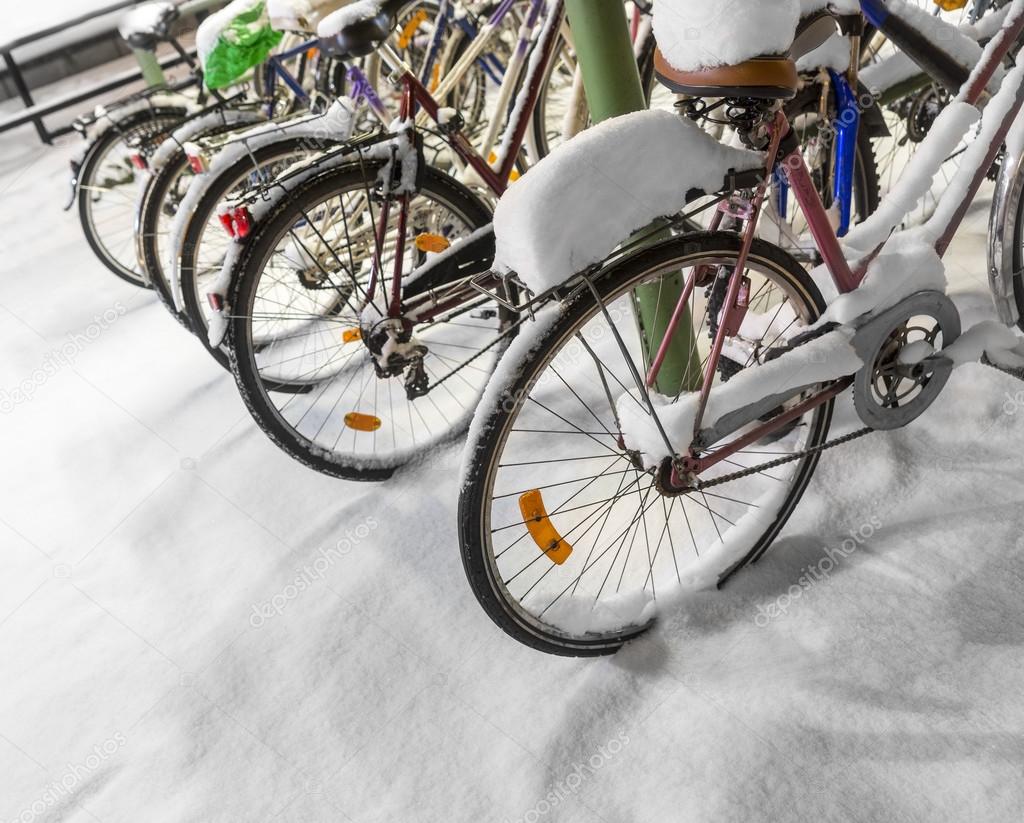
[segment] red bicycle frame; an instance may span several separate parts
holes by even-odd
[[[785,173],[817,247],[839,293],[846,294],[859,288],[871,262],[885,246],[880,247],[854,268],[847,261],[826,209],[805,162],[801,147],[795,143],[780,156],[780,148],[792,128],[781,110],[776,116],[762,183],[751,200],[743,204],[745,212],[742,216],[744,242],[734,270],[701,389],[694,431],[695,440],[699,434],[725,340],[734,323],[733,313],[743,310],[736,305],[748,255],[756,233],[758,218],[774,168],[781,168]],[[831,384],[778,417],[760,425],[720,449],[701,455],[693,445],[680,462],[686,472],[698,475],[757,441],[832,400],[852,383],[851,377]],[[936,243],[936,251],[943,256],[997,157],[1016,118],[1024,107],[1023,88],[999,125],[985,161],[976,170],[966,194]],[[1024,30],[1024,14],[998,34],[986,61],[976,69],[958,99],[973,105],[980,102],[992,77]],[[686,313],[689,300],[702,274],[695,268],[690,274],[647,378],[648,386],[654,386],[675,332]],[[718,229],[725,209],[735,217],[735,203],[725,201],[713,219],[712,230]]]
[[[511,147],[496,170],[474,148],[462,129],[447,130],[446,141],[459,158],[470,167],[496,196],[500,197],[507,189],[542,89],[547,67],[554,53],[564,15],[564,0],[557,0],[550,13],[555,16],[555,24],[547,26],[545,35],[535,47],[541,49],[540,62],[527,77],[525,105],[516,107],[516,120],[509,125],[512,130]],[[440,105],[411,69],[405,66],[398,81],[402,89],[399,117],[402,122],[414,122],[420,108],[436,123],[440,123]],[[400,213],[388,317],[395,319],[401,317],[403,308],[401,289],[408,222],[409,195],[403,195],[399,202]],[[382,206],[378,225],[376,246],[368,295],[373,296],[380,271],[380,257],[391,214],[391,203],[386,199]],[[431,307],[416,310],[418,319],[429,321],[464,302],[459,295],[453,295]]]

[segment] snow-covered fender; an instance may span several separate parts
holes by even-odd
[[[71,193],[63,211],[69,211],[74,205],[78,197],[81,183],[81,173],[99,149],[102,138],[112,129],[127,131],[156,114],[186,117],[193,104],[185,98],[174,95],[155,94],[107,108],[103,106],[97,107],[91,115],[78,121],[76,131],[83,135],[84,143],[71,160]]]
[[[988,268],[990,285],[999,319],[1007,325],[1019,324],[1021,319],[1015,294],[1015,279],[1020,276],[1015,270],[1015,245],[1017,241],[1018,217],[1024,192],[1024,112],[1017,118],[1007,137],[993,196],[988,237]]]
[[[149,183],[188,142],[235,127],[239,128],[265,122],[267,118],[263,113],[253,110],[223,109],[219,107],[213,110],[198,114],[185,122],[164,141],[150,159],[147,172],[140,181],[135,208],[135,232],[137,251],[140,261],[144,259],[141,246],[142,236],[141,222],[148,195]]]
[[[245,253],[262,225],[271,219],[291,198],[296,197],[306,188],[314,186],[343,166],[353,164],[365,169],[378,170],[387,166],[387,161],[375,159],[354,160],[358,144],[347,144],[336,150],[316,158],[279,178],[269,190],[250,197],[243,205],[248,211],[250,228],[247,237],[235,240],[229,248],[218,278],[210,286],[208,297],[215,310],[210,319],[208,339],[211,347],[216,348],[223,343],[228,330],[229,296],[245,259]]]
[[[298,140],[307,142],[311,156],[316,150],[325,151],[342,144],[350,139],[355,126],[356,104],[348,98],[341,98],[332,105],[328,112],[320,114],[305,114],[284,122],[266,122],[239,133],[219,147],[209,166],[209,170],[193,179],[178,209],[167,250],[168,258],[164,263],[176,306],[180,312],[185,309],[180,280],[180,265],[182,240],[192,215],[207,192],[218,180],[219,175],[232,169],[238,162],[252,153],[277,143],[290,143]]]

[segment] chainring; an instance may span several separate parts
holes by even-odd
[[[913,295],[864,324],[857,332],[854,345],[866,366],[854,378],[854,406],[861,421],[870,429],[887,431],[905,427],[922,415],[940,395],[952,373],[952,363],[941,358],[919,357],[906,361],[900,357],[912,345],[937,352],[951,345],[962,334],[959,311],[946,295],[933,291],[924,291]]]

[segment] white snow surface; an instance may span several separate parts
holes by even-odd
[[[764,165],[761,154],[722,145],[693,122],[667,111],[654,110],[613,118],[563,143],[506,192],[497,208],[494,221],[497,245],[496,269],[501,272],[514,271],[532,291],[539,294],[559,285],[589,266],[604,259],[632,233],[662,216],[675,214],[685,206],[687,194],[695,188],[712,194],[720,189],[729,170],[749,170]]]
[[[735,65],[761,55],[782,54],[789,52],[801,13],[800,0],[661,0],[655,4],[653,24],[656,40],[667,61],[679,71],[689,71],[725,65]]]
[[[938,404],[909,429],[827,452],[797,513],[768,555],[722,590],[688,595],[663,612],[655,631],[609,660],[579,661],[546,658],[515,643],[490,624],[468,590],[458,553],[455,507],[459,451],[443,450],[385,486],[360,486],[318,476],[284,457],[251,423],[231,379],[171,320],[152,294],[132,288],[105,272],[86,247],[75,217],[60,212],[72,142],[52,150],[13,134],[0,139],[0,305],[8,321],[0,325],[0,444],[8,467],[0,482],[0,819],[79,823],[497,821],[620,823],[703,820],[846,823],[1016,821],[1024,804],[1020,767],[1024,754],[1024,601],[1024,485],[1020,457],[1024,420],[1020,382],[978,365],[957,369]],[[983,260],[988,203],[978,203],[947,265],[967,326],[992,318]],[[837,433],[857,426],[845,396],[838,410]],[[17,403],[11,393],[28,380],[32,399]],[[47,273],[47,298],[27,272]]]

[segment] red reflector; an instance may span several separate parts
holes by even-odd
[[[219,221],[230,238],[235,238],[235,230],[234,219],[230,213],[223,213],[219,215]]]
[[[251,232],[253,219],[251,214],[246,207],[241,207],[234,210],[233,214],[235,234],[236,239],[244,239],[248,237]]]
[[[140,170],[147,170],[148,166],[147,159],[141,154],[137,153],[131,155],[130,160],[133,166]]]
[[[219,313],[223,312],[224,304],[224,299],[222,295],[215,293],[208,293],[207,297],[209,305],[214,311]]]
[[[192,170],[196,174],[205,174],[207,170],[206,166],[201,156],[195,155],[197,156],[189,156],[189,164]]]

